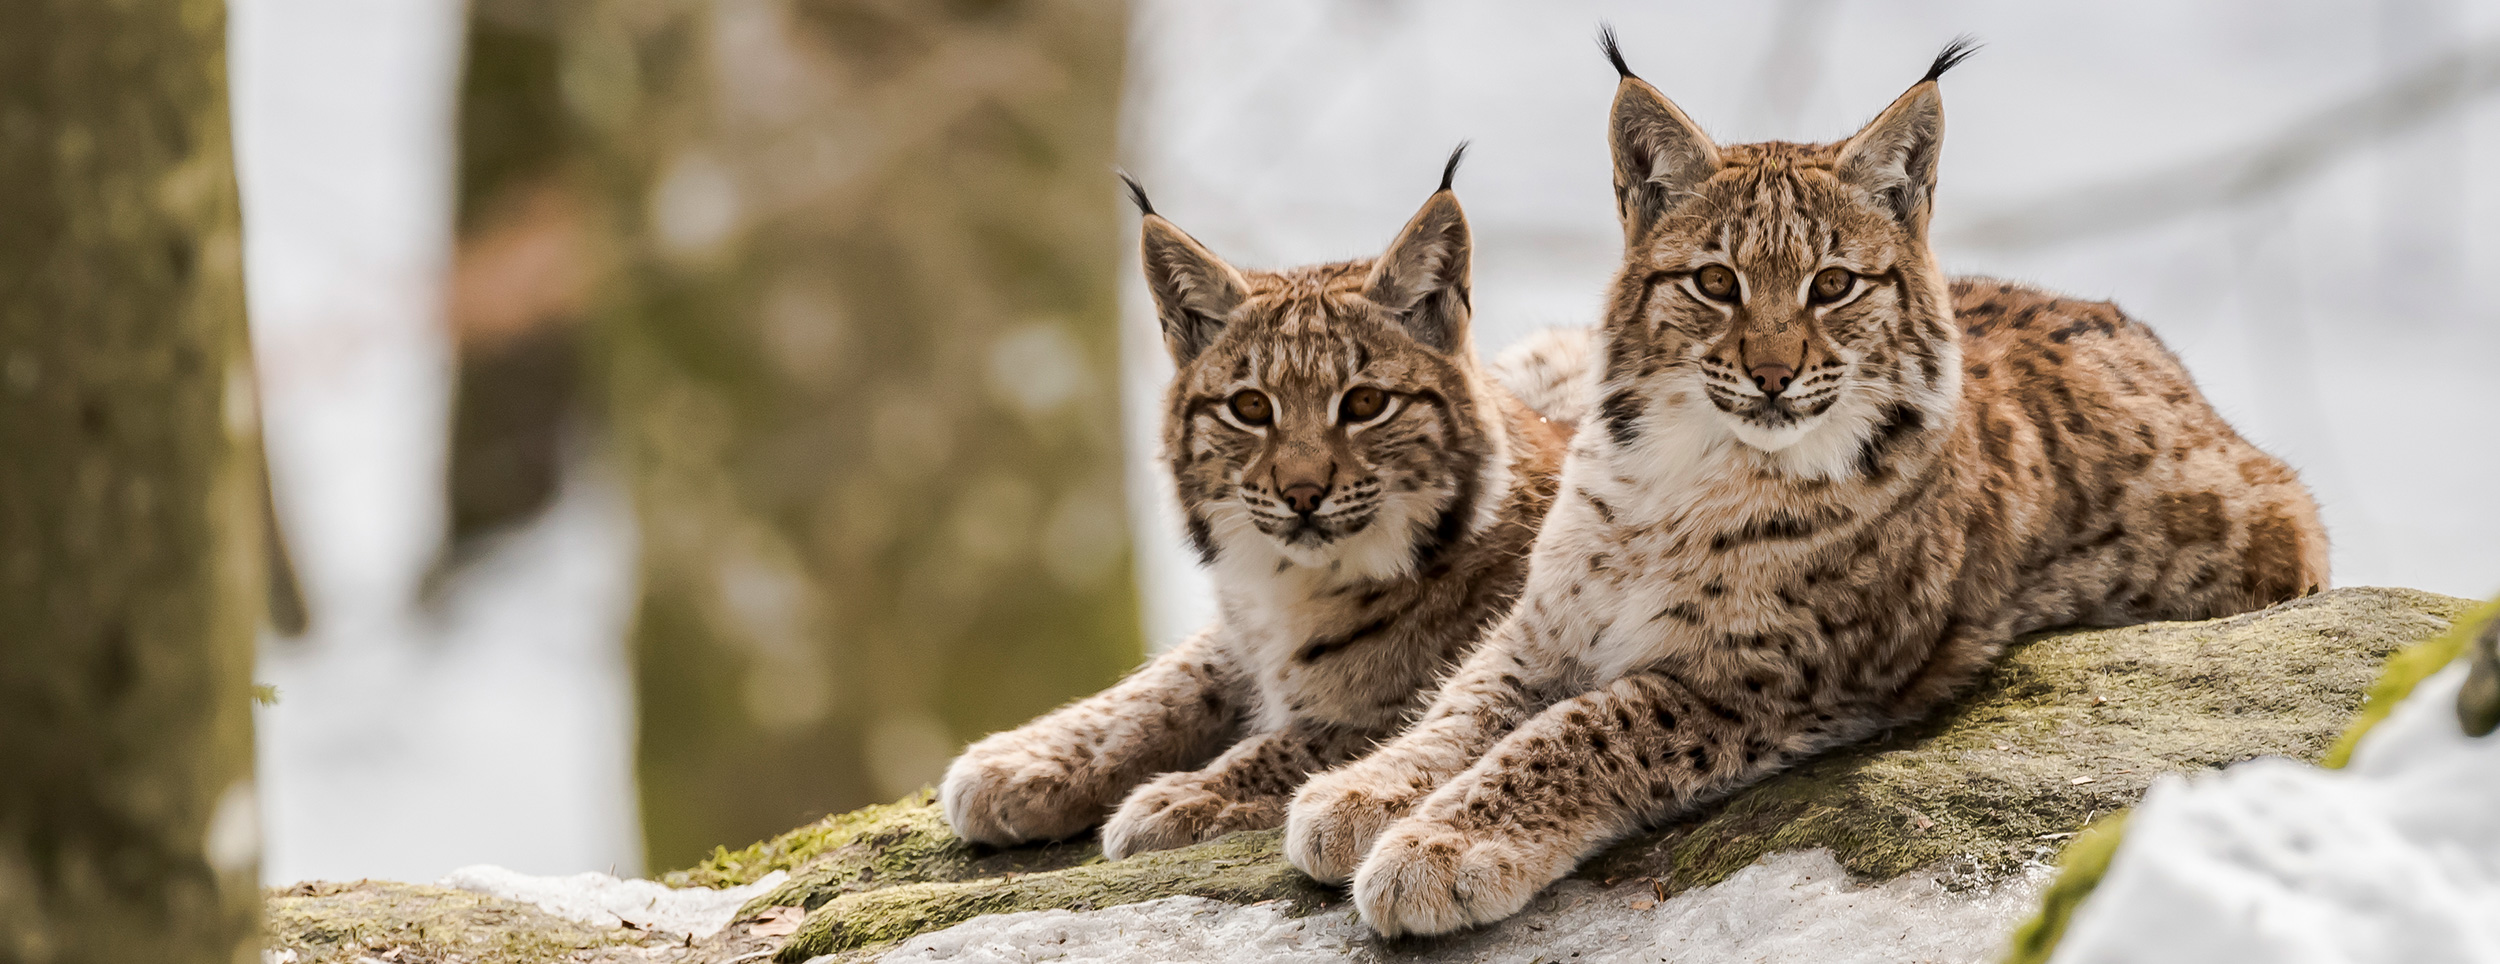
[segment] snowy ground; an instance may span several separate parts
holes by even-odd
[[[1262,962],[1395,961],[1403,964],[1572,962],[1576,964],[1813,962],[1823,964],[1954,964],[1997,960],[2012,925],[2030,912],[2046,871],[1983,892],[1956,894],[1917,873],[1877,887],[1854,887],[1828,851],[1774,856],[1718,884],[1658,902],[1637,882],[1608,889],[1575,880],[1551,888],[1519,916],[1493,929],[1441,939],[1382,942],[1349,909],[1293,919],[1277,904],[1238,906],[1188,896],[1086,912],[1046,911],[981,918],[909,941],[881,958],[881,964],[1017,964],[1038,959],[1124,964],[1182,960],[1212,964]]]
[[[1282,264],[1373,253],[1421,201],[1456,140],[1476,142],[1457,184],[1477,231],[1480,347],[1492,352],[1539,326],[1588,323],[1617,251],[1601,130],[1613,79],[1588,39],[1601,18],[1615,23],[1635,66],[1724,139],[1840,137],[1902,89],[1949,36],[1973,31],[1990,45],[1947,79],[1948,138],[1937,228],[1946,264],[2116,300],[2163,333],[2237,425],[2302,468],[2326,507],[2340,584],[2395,583],[2478,597],[2500,588],[2500,502],[2488,497],[2500,428],[2500,316],[2483,290],[2500,250],[2500,182],[2471,174],[2500,168],[2500,106],[2485,70],[2455,79],[2486,94],[2352,151],[2298,152],[2280,184],[2226,201],[2219,190],[2172,199],[2138,183],[2166,171],[2231,170],[2286,133],[2337,129],[2332,105],[2500,31],[2500,4],[2456,0],[1987,3],[1499,2],[1495,0],[1139,0],[1124,158],[1176,222],[1244,264]],[[420,881],[478,861],[549,874],[638,867],[623,634],[632,593],[632,537],[615,488],[592,478],[431,617],[409,603],[439,529],[448,347],[436,306],[448,246],[450,113],[462,4],[455,0],[232,0],[233,64],[253,316],[276,484],[319,625],[312,638],[266,646],[260,677],[284,692],[259,718],[269,880],[378,875]],[[1150,445],[1163,363],[1132,273],[1126,387],[1151,634],[1168,643],[1205,619],[1205,588],[1161,520]]]
[[[626,879],[595,871],[561,876],[527,875],[494,865],[477,865],[458,869],[436,883],[441,886],[532,904],[549,913],[602,928],[628,927],[641,931],[686,935],[695,940],[711,937],[732,922],[741,906],[781,885],[789,876],[786,871],[775,871],[746,885],[717,889],[697,887],[672,888],[650,880]]]

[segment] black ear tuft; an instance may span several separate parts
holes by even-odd
[[[1438,189],[1439,193],[1451,191],[1455,172],[1469,146],[1469,141],[1461,140],[1447,159]]]
[[[1115,167],[1114,172],[1125,185],[1132,201],[1143,215],[1152,215],[1156,213],[1142,187],[1137,180],[1125,171]]]
[[[1936,82],[1942,75],[1976,52],[1982,45],[1973,36],[1966,34],[1953,39],[1936,57],[1920,83]]]
[[[1630,69],[1620,49],[1615,33],[1610,24],[1601,22],[1598,39],[1602,49],[1610,63],[1618,73],[1619,78],[1632,78],[1636,75]]]

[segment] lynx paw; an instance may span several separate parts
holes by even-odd
[[[1170,773],[1136,788],[1105,825],[1102,835],[1104,854],[1113,861],[1140,853],[1184,847],[1240,830],[1272,828],[1283,821],[1281,800],[1240,801],[1208,789],[1197,781],[1198,773]]]
[[[1495,831],[1468,833],[1431,819],[1409,819],[1394,824],[1380,839],[1354,876],[1354,897],[1362,917],[1383,936],[1432,935],[1495,922],[1515,914],[1558,874],[1546,873],[1546,862],[1520,841]]]
[[[1318,882],[1342,886],[1352,878],[1379,834],[1411,807],[1417,794],[1404,783],[1388,783],[1356,766],[1325,773],[1311,779],[1295,796],[1287,817],[1284,850],[1290,862]]]
[[[939,803],[948,823],[962,838],[977,843],[1001,846],[1064,838],[1082,831],[1100,817],[1099,806],[1090,804],[1082,776],[1056,759],[1014,748],[991,749],[977,743],[950,764],[940,784]]]

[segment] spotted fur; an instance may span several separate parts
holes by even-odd
[[[1961,691],[2017,635],[2050,627],[2203,618],[2266,606],[2325,586],[2327,544],[2310,497],[2290,468],[2244,441],[2216,414],[2154,334],[2113,307],[1985,279],[1947,283],[1926,241],[1943,110],[1932,74],[1848,141],[1717,146],[1656,89],[1625,72],[1611,127],[1627,255],[1608,298],[1590,425],[1576,436],[1519,605],[1443,689],[1417,725],[1365,759],[1311,779],[1292,804],[1287,855],[1320,880],[1351,881],[1360,912],[1382,934],[1435,933],[1502,919],[1603,844],[1753,782],[1813,752],[1921,716]]]
[[[1066,837],[1104,820],[1104,851],[1114,858],[1282,824],[1287,801],[1306,775],[1353,758],[1393,733],[1515,600],[1525,576],[1527,548],[1553,497],[1568,430],[1539,416],[1485,375],[1469,340],[1469,232],[1446,180],[1381,258],[1273,272],[1235,270],[1141,202],[1146,272],[1177,373],[1167,395],[1163,456],[1198,551],[1212,571],[1221,608],[1218,623],[1109,690],[972,745],[950,768],[940,790],[946,818],[963,837],[994,845]],[[1378,415],[1353,418],[1347,396],[1366,387],[1386,393]],[[1267,401],[1248,418],[1232,401],[1247,391]]]

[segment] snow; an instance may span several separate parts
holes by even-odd
[[[1492,929],[1427,941],[1382,942],[1347,909],[1293,919],[1282,902],[1240,906],[1188,896],[1093,911],[1042,911],[981,918],[905,942],[879,959],[882,964],[1018,964],[1035,959],[1123,964],[1185,960],[1207,964],[1394,960],[1408,964],[1472,961],[1625,964],[1636,962],[1814,962],[1818,964],[1901,964],[1993,961],[2004,952],[2004,935],[2031,910],[2048,871],[2041,869],[1991,888],[1957,893],[1917,873],[1875,886],[1854,885],[1827,850],[1778,854],[1719,883],[1656,902],[1648,886],[1635,880],[1607,888],[1572,880],[1550,889],[1520,915]]]
[[[594,926],[691,935],[695,940],[710,937],[732,922],[740,906],[780,885],[789,875],[777,870],[752,883],[727,889],[673,888],[645,879],[622,879],[603,873],[589,872],[565,876],[534,876],[491,865],[476,865],[457,869],[439,881],[437,885],[536,905],[548,913]]]
[[[2054,959],[2059,964],[2194,962],[2201,964],[2341,962],[2500,962],[2500,739],[2464,737],[2452,709],[2467,668],[2460,662],[2427,680],[2361,743],[2349,768],[2335,772],[2277,759],[2253,761],[2215,773],[2159,780],[2133,815],[2108,875],[2077,914]]]

